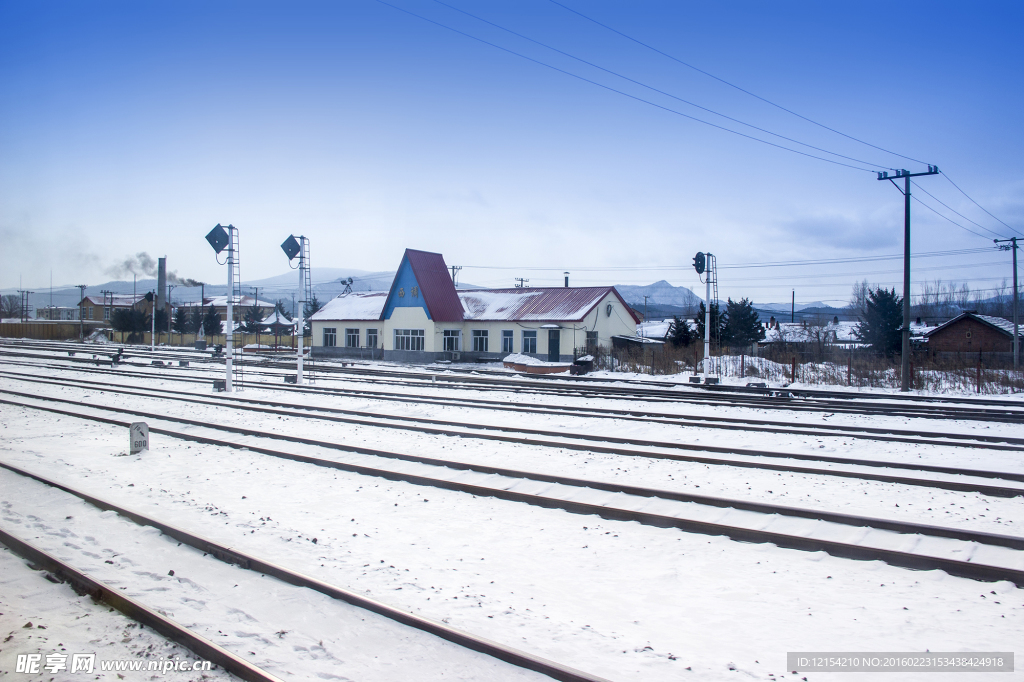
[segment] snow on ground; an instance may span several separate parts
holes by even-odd
[[[1012,650],[1024,632],[1024,592],[1007,583],[990,584],[865,562],[619,522],[329,470],[232,449],[195,445],[153,434],[153,451],[127,457],[124,429],[2,405],[0,411],[2,458],[249,552],[478,634],[615,680],[783,678],[786,651],[965,651]],[[637,484],[686,475],[682,488],[713,495],[716,490],[768,501],[782,477],[758,478],[748,469],[735,478],[728,467],[690,467],[646,461],[624,465],[595,455],[438,437],[386,436],[377,429],[285,419],[250,418],[253,428],[318,429],[338,441],[398,444],[418,453],[468,453],[483,460],[597,477],[612,473]],[[861,496],[870,499],[877,517],[904,509],[906,489],[838,482],[816,489],[794,476],[781,503],[834,508]],[[942,525],[988,523],[991,502],[1002,520],[1019,519],[1019,501],[952,493],[935,514]],[[61,510],[47,516],[31,506],[36,496],[22,480],[6,477],[1,485],[16,492],[17,514],[38,516],[55,548],[63,548]],[[457,409],[428,407],[410,398],[405,414],[453,414]],[[121,520],[99,519],[71,532],[107,539],[92,529]],[[908,673],[874,679],[925,680],[935,676]],[[530,402],[569,402],[568,397],[531,396]],[[348,407],[371,401],[315,398]],[[842,680],[845,676],[814,673],[807,680]],[[436,395],[455,393],[430,387],[409,390]],[[491,398],[511,400],[509,393],[480,391]],[[129,398],[132,408],[146,405],[141,399]],[[148,571],[164,577],[163,564]],[[292,650],[289,661],[308,654]],[[402,413],[386,402],[380,409]]]
[[[192,664],[203,661],[190,651],[145,628],[103,604],[97,604],[89,596],[78,596],[69,585],[51,582],[43,572],[32,570],[26,562],[5,547],[0,547],[0,634],[3,638],[0,648],[0,678],[30,682],[58,679],[65,680],[83,680],[160,679],[163,675],[100,670],[104,663],[135,662],[166,661]],[[213,666],[210,671],[168,673],[167,677],[183,682],[238,679]],[[15,672],[18,655],[41,654],[39,675]],[[95,654],[92,676],[81,672],[71,673],[74,654]],[[58,655],[51,662],[55,665],[62,663],[67,667],[58,676],[57,669],[46,671],[47,655]]]

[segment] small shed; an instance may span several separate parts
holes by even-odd
[[[979,314],[968,311],[925,333],[930,352],[985,353],[1013,353],[1013,323],[1002,318]]]

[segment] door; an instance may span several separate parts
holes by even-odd
[[[547,333],[549,334],[548,347],[548,362],[558,362],[560,353],[559,345],[560,339],[560,329],[552,329]]]

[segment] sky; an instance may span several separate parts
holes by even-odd
[[[220,284],[227,275],[203,237],[218,222],[239,228],[242,278],[250,281],[288,272],[280,244],[290,233],[310,237],[312,265],[375,271],[396,269],[405,247],[440,252],[450,265],[461,265],[460,282],[502,288],[525,276],[532,286],[559,286],[566,270],[573,285],[646,284],[662,279],[704,293],[691,261],[697,250],[716,254],[720,296],[771,302],[847,301],[855,280],[902,289],[901,259],[848,261],[902,254],[903,196],[891,183],[877,181],[877,170],[938,166],[944,174],[918,178],[912,192],[912,253],[955,253],[915,258],[913,293],[936,278],[991,290],[1011,276],[1010,253],[996,251],[991,239],[1024,234],[1024,40],[1024,4],[1013,2],[690,2],[354,0],[350,2],[0,2],[0,288],[46,288],[52,271],[55,285],[104,282],[122,275],[115,266],[136,252],[165,257],[179,276]],[[701,123],[690,116],[831,161],[801,155]]]

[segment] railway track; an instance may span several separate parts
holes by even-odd
[[[194,426],[188,431],[168,426],[188,420],[159,420],[151,423],[151,432],[189,441],[246,450],[265,455],[363,475],[589,515],[700,534],[724,536],[739,542],[770,543],[782,548],[825,552],[837,557],[882,561],[895,566],[924,570],[940,569],[953,575],[980,580],[1008,580],[1024,587],[1024,557],[1021,538],[939,527],[721,499],[703,498],[683,493],[524,472],[361,449],[362,458],[345,461],[318,457],[299,447],[287,450],[266,447],[265,433],[251,431],[249,437],[229,439],[205,434]],[[79,410],[65,410],[49,404],[37,405],[19,403],[24,407],[125,427],[133,421]],[[767,530],[775,518],[783,517],[809,524],[787,532]],[[296,445],[355,452],[354,448],[290,437],[285,439]],[[906,536],[918,536],[926,551],[910,552],[903,550]],[[726,524],[720,510],[728,506]],[[950,558],[958,553],[969,560]],[[857,539],[850,541],[852,529]],[[6,404],[20,404],[5,399]]]
[[[226,398],[198,397],[188,392],[165,389],[145,388],[81,380],[45,379],[0,372],[0,376],[31,383],[75,388],[119,395],[141,397],[242,410],[262,414],[305,418],[377,428],[388,428],[434,435],[454,436],[546,447],[581,450],[628,456],[683,461],[694,461],[693,457],[675,456],[661,450],[674,450],[828,463],[903,470],[1024,482],[1024,474],[977,469],[937,466],[917,463],[760,450],[621,438],[604,435],[513,427],[395,415],[318,406],[299,405],[283,402],[234,397]],[[953,446],[989,447],[1017,451],[1020,447],[930,440],[900,439],[900,442]],[[820,435],[847,436],[845,432],[837,434],[820,431],[803,432],[798,429],[783,433]],[[633,446],[629,448],[609,447],[592,443],[615,443]],[[104,407],[96,404],[77,401],[75,405]],[[31,393],[16,393],[24,397],[33,397]],[[888,482],[905,482],[895,479]]]
[[[1024,446],[1024,439],[1004,435],[964,434],[947,431],[939,432],[897,428],[787,422],[746,417],[727,417],[715,415],[690,415],[639,409],[586,407],[567,405],[547,405],[461,397],[438,397],[417,395],[418,403],[523,413],[610,419],[738,431],[747,431],[793,435],[829,435],[878,441],[938,445],[968,444],[972,447],[1001,450],[1017,450]],[[287,385],[249,382],[251,386],[297,394],[359,396],[387,402],[406,403],[410,397],[387,391]],[[206,381],[193,375],[186,376],[134,371],[133,376],[199,384]],[[78,367],[74,371],[111,376],[124,376],[129,370],[125,367],[114,370]],[[36,367],[34,363],[0,360],[4,364]],[[70,369],[61,365],[46,365],[55,369]]]
[[[333,585],[237,548],[223,544],[36,473],[1,461],[0,468],[80,499],[100,512],[112,511],[138,526],[154,528],[167,537],[202,552],[205,557],[280,581],[284,585],[311,590],[406,626],[440,638],[464,648],[563,682],[608,682],[602,678],[452,627],[444,623],[402,610],[348,589]],[[259,682],[281,682],[278,678],[260,669],[253,664],[174,622],[159,613],[10,533],[0,527],[0,541],[23,557],[40,565],[141,623],[145,624],[243,679]]]
[[[624,383],[618,380],[591,379],[589,383],[566,379],[526,379],[506,374],[489,377],[443,371],[413,371],[351,366],[343,367],[322,363],[317,370],[322,375],[345,375],[348,380],[359,380],[384,385],[442,384],[446,387],[477,390],[483,387],[492,390],[538,395],[555,395],[605,399],[641,400],[647,402],[684,402],[708,405],[733,406],[808,412],[823,411],[857,414],[954,420],[970,419],[974,420],[1016,423],[1024,422],[1024,404],[1007,400],[904,396],[881,394],[816,391],[802,389],[796,393],[802,397],[769,397],[761,389],[754,393],[741,387],[724,386],[709,393],[705,389],[682,385],[659,389],[603,385],[607,382]],[[294,367],[285,362],[269,361],[258,364],[262,368],[287,370]],[[261,372],[250,367],[247,372],[277,377],[281,374]]]
[[[406,427],[410,430],[429,431],[438,435],[450,435],[599,453],[670,460],[804,474],[823,475],[983,494],[998,497],[1014,497],[1024,495],[1024,485],[1011,485],[1024,479],[1024,475],[1008,472],[933,467],[937,476],[947,475],[952,478],[921,478],[834,467],[814,467],[758,461],[758,457],[785,459],[803,459],[804,455],[773,452],[672,444],[676,448],[750,456],[751,459],[700,456],[648,450],[602,446],[587,442],[575,443],[563,434],[553,433],[564,440],[542,441],[536,438],[454,432],[444,429],[428,429],[424,427]],[[410,461],[453,468],[461,468],[490,473],[501,471],[516,478],[546,479],[543,475],[451,461],[372,449],[272,432],[165,415],[158,418],[163,421],[250,437],[266,438],[391,459]],[[43,398],[31,393],[8,391],[8,395],[43,402],[43,406],[1,398],[0,403],[77,415],[49,407],[52,403],[121,414],[134,414],[140,419],[152,420],[154,416],[150,413],[51,396]],[[579,481],[579,487],[596,487],[603,484],[591,481]],[[990,479],[1006,481],[1005,485],[992,485]],[[887,466],[887,463],[871,461],[871,466]],[[925,474],[925,466],[909,467]],[[857,466],[862,462],[843,461],[850,466]],[[324,419],[341,420],[335,416]]]

